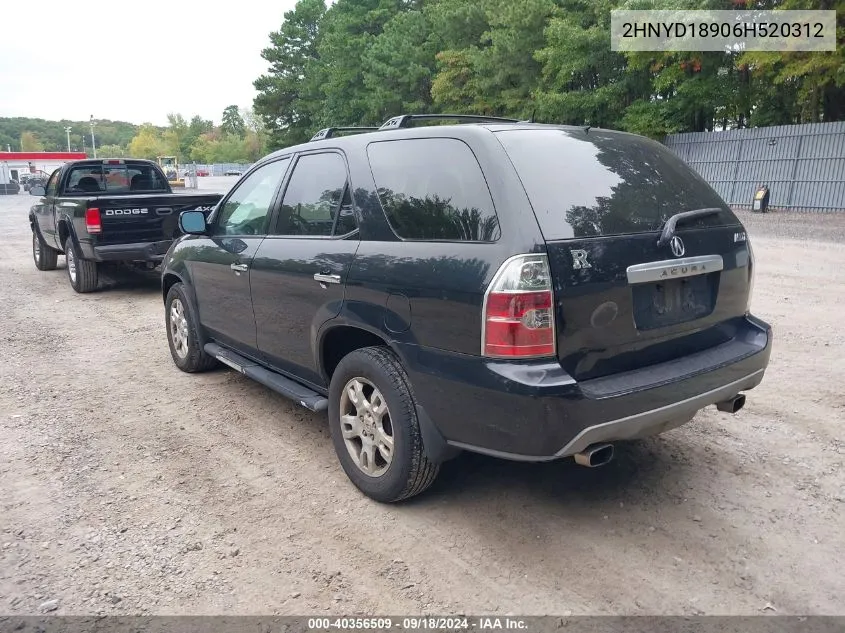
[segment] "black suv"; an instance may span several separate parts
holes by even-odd
[[[185,372],[201,371],[221,362],[316,411],[327,409],[334,446],[347,476],[366,494],[379,501],[396,501],[418,494],[432,484],[441,463],[464,449],[526,462],[574,456],[579,464],[596,467],[612,459],[614,441],[653,435],[684,424],[706,405],[735,413],[744,403],[742,392],[760,384],[770,357],[771,327],[749,314],[754,259],[744,227],[716,192],[660,143],[617,131],[464,117],[455,125],[414,125],[422,116],[402,115],[373,131],[343,136],[324,129],[311,142],[275,152],[252,167],[207,218],[200,212],[184,212],[179,220],[185,233],[166,254],[162,280],[169,345],[175,364]]]

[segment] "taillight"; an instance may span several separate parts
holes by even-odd
[[[87,231],[90,234],[102,233],[100,210],[97,208],[90,208],[86,210],[85,218]]]
[[[482,355],[492,357],[524,358],[555,356],[555,335],[552,288],[547,255],[520,255],[508,259],[497,272],[485,295],[483,311]]]

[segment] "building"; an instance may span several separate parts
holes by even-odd
[[[20,183],[21,176],[25,174],[48,176],[55,170],[67,162],[87,158],[85,152],[0,152],[0,184],[7,184],[13,180]]]

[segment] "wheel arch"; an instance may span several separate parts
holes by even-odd
[[[208,337],[201,323],[198,305],[193,287],[186,279],[186,275],[178,273],[171,269],[165,269],[162,275],[162,303],[166,304],[168,293],[173,286],[178,283],[182,284],[185,294],[190,304],[190,308],[196,319],[197,334],[200,340],[201,346],[208,342]]]
[[[387,347],[396,355],[402,365],[407,367],[406,360],[396,346],[389,341],[385,334],[365,325],[357,323],[340,322],[321,329],[318,344],[318,368],[328,386],[331,382],[332,374],[343,357],[358,349],[373,346]],[[438,464],[455,457],[461,451],[448,445],[444,437],[435,423],[420,404],[416,403],[417,418],[422,436],[423,448],[428,458],[434,463]],[[408,385],[413,395],[413,386],[409,381]]]
[[[365,347],[378,346],[388,347],[399,356],[384,334],[364,325],[343,322],[327,326],[320,331],[318,345],[318,369],[328,385],[333,373],[342,358],[354,351]]]
[[[56,225],[56,232],[58,237],[58,241],[63,250],[68,237],[72,239],[76,248],[79,249],[79,241],[74,229],[71,221],[65,218],[61,218]]]

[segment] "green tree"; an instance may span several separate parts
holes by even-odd
[[[323,95],[322,115],[320,122],[325,125],[354,125],[382,123],[371,114],[371,102],[368,89],[364,82],[362,61],[388,21],[399,12],[402,5],[401,0],[337,0],[326,14],[320,24],[321,33],[317,51],[322,63],[318,66],[316,79]]]
[[[405,112],[430,112],[432,107],[431,84],[436,68],[437,39],[431,29],[431,23],[422,10],[411,10],[394,16],[385,26],[384,31],[376,37],[362,59],[362,72],[364,85],[367,89],[368,102],[366,119],[373,122],[381,122],[392,116]]]
[[[97,151],[98,157],[109,158],[120,158],[127,157],[128,155],[127,149],[119,145],[110,144],[108,145],[104,145],[97,147]]]
[[[555,8],[553,0],[487,0],[486,10],[490,28],[481,37],[482,46],[474,58],[474,69],[480,91],[478,110],[486,114],[509,116],[529,116],[533,107],[532,93],[539,87],[541,64],[534,57],[534,52],[544,44],[544,30]]]
[[[589,2],[582,0],[564,0],[552,14],[544,31],[544,42],[533,55],[541,65],[541,83],[535,93],[538,118],[562,123],[612,127],[621,119],[627,107],[639,97],[648,97],[651,91],[647,77],[642,72],[629,70],[626,59],[622,54],[611,51],[608,42],[611,9],[618,3],[608,0]]]
[[[128,152],[131,157],[148,159],[153,160],[162,155],[167,155],[167,149],[159,129],[148,123],[142,125],[137,134],[131,141],[128,146]]]
[[[20,138],[20,146],[22,152],[39,152],[44,151],[44,146],[33,132],[27,131],[21,133]]]
[[[237,136],[242,136],[245,131],[245,127],[243,119],[241,117],[238,106],[234,105],[230,105],[224,109],[222,117],[222,128],[225,133]]]
[[[271,45],[260,53],[270,65],[268,73],[259,77],[253,84],[258,92],[253,104],[255,112],[265,124],[270,147],[283,147],[307,140],[315,131],[317,119],[321,119],[321,97],[316,79],[319,60],[317,50],[320,34],[320,24],[326,12],[325,0],[299,0],[294,9],[284,14],[284,22],[279,30],[270,34]]]
[[[757,83],[766,96],[759,100],[770,107],[761,112],[755,112],[754,124],[769,124],[772,120],[776,123],[835,121],[845,119],[845,33],[845,0],[780,0],[778,8],[786,10],[806,9],[837,10],[837,50],[828,52],[793,52],[779,53],[757,51],[745,52],[738,61],[751,67],[755,76],[764,79],[765,84]],[[773,92],[790,95],[794,101],[791,120],[781,120],[771,116]],[[789,112],[780,99],[774,99],[775,108],[785,114]],[[768,85],[774,87],[774,91],[767,90]]]

